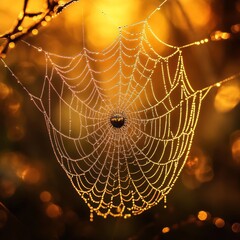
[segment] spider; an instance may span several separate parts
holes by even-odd
[[[117,114],[113,114],[110,118],[110,121],[111,125],[115,128],[120,128],[124,126],[125,124],[125,116],[124,118],[123,114],[115,113]]]

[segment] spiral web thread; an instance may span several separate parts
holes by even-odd
[[[98,52],[91,51],[85,47],[76,56],[70,57],[54,54],[25,42],[27,46],[35,50],[40,54],[44,54],[46,62],[46,70],[39,96],[31,93],[21,81],[6,64],[2,59],[4,64],[28,93],[39,110],[43,113],[53,149],[57,159],[69,178],[73,186],[86,203],[90,209],[90,220],[93,220],[93,211],[104,217],[111,215],[115,217],[128,217],[139,214],[155,205],[167,196],[181,172],[189,153],[199,116],[202,101],[210,89],[215,86],[220,87],[220,82],[201,90],[194,91],[190,84],[185,71],[182,53],[183,48],[208,42],[204,40],[180,47],[169,45],[160,40],[151,27],[149,21],[152,15],[159,10],[165,1],[143,21],[119,28],[119,36],[110,46]],[[110,119],[120,115],[124,122],[123,126],[115,128]],[[161,47],[167,48],[170,53],[163,57],[157,50]]]

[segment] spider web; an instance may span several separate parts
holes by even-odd
[[[30,91],[14,73],[9,67],[8,69],[28,93],[38,109],[43,113],[52,146],[57,159],[69,178],[74,188],[90,208],[90,220],[93,220],[93,211],[104,217],[111,215],[115,217],[128,217],[139,214],[157,204],[166,197],[174,185],[187,159],[191,146],[203,99],[211,88],[221,84],[216,84],[197,91],[193,90],[186,74],[182,53],[184,48],[208,42],[204,40],[180,47],[170,45],[160,40],[152,28],[150,22],[151,16],[161,9],[162,3],[148,18],[140,22],[119,28],[119,36],[111,45],[101,51],[92,51],[84,47],[79,54],[69,57],[51,53],[28,43],[23,42],[29,47],[44,55],[45,63],[45,75],[42,82],[41,93],[37,95]],[[120,116],[125,121],[121,127],[114,127],[110,118]],[[169,53],[164,55],[160,54],[158,48],[167,48]]]

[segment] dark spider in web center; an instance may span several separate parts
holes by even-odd
[[[110,117],[110,121],[111,125],[115,128],[120,128],[124,126],[125,122],[125,117],[121,114],[115,114]]]

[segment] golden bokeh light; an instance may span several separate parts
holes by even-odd
[[[89,11],[89,15],[87,16],[86,27],[86,31],[88,31],[87,40],[92,46],[99,48],[103,48],[110,44],[119,34],[118,27],[134,22],[138,13],[139,6],[139,1],[135,0],[136,1],[123,0],[125,1],[119,0],[115,0],[114,2],[110,0],[95,0],[93,4],[88,6],[91,10]]]
[[[219,112],[223,113],[231,110],[234,108],[239,104],[240,100],[240,88],[239,84],[235,83],[232,84],[224,85],[219,88],[216,96],[214,102],[215,109]]]
[[[114,41],[119,35],[119,27],[125,26],[144,19],[141,15],[142,5],[140,0],[117,0],[113,1],[109,0],[90,0],[88,1],[83,1],[76,5],[76,11],[72,11],[71,7],[65,10],[64,19],[64,25],[66,29],[75,39],[84,41],[90,49],[96,49],[100,50],[104,48]]]
[[[240,138],[238,139],[236,139],[233,143],[231,148],[232,154],[233,159],[237,162],[240,163]]]
[[[42,191],[40,194],[40,196],[39,196],[41,201],[47,203],[45,202],[50,202],[52,200],[52,196],[50,192],[46,191]]]
[[[30,167],[26,168],[22,173],[22,176],[21,177],[24,182],[31,184],[35,184],[39,183],[39,182],[41,179],[41,174],[39,170],[40,169],[38,169],[34,167]]]
[[[240,31],[240,24],[236,24],[231,26],[231,31],[234,33],[239,33]]]
[[[169,227],[165,227],[162,229],[162,233],[166,234],[166,233],[170,232],[170,228]]]
[[[36,166],[32,166],[28,164],[28,160],[24,155],[17,152],[5,152],[0,154],[0,167],[4,172],[4,176],[0,181],[0,197],[7,198],[12,196],[15,192],[20,183],[32,184],[39,184],[42,179],[42,172],[41,172],[39,167],[37,168]]]
[[[190,189],[195,189],[199,187],[202,183],[211,181],[213,179],[214,175],[212,164],[210,160],[203,152],[200,148],[194,147],[193,147],[184,167],[182,175],[182,181],[185,186]]]
[[[214,18],[210,18],[212,17],[212,10],[209,1],[203,0],[196,1],[188,0],[181,0],[180,2],[182,6],[182,8],[176,7],[174,10],[175,15],[174,13],[173,19],[177,18],[175,22],[174,20],[175,25],[180,28],[185,30],[189,30],[189,22],[195,28],[199,28],[206,27],[206,25],[209,25]]]
[[[5,99],[10,95],[12,91],[10,87],[6,84],[2,82],[0,82],[0,100],[4,100]]]
[[[14,42],[10,42],[8,46],[9,46],[10,50],[11,49],[15,48],[15,43]]]
[[[203,211],[199,211],[198,214],[198,219],[201,221],[206,221],[208,218],[208,213],[207,212],[202,210]]]
[[[23,26],[19,26],[18,29],[19,31],[23,31],[24,27],[23,29]]]
[[[50,22],[52,20],[51,16],[47,15],[45,18],[46,23],[47,22]]]
[[[234,233],[240,233],[240,223],[236,223],[232,224],[232,227],[231,228]]]
[[[231,149],[232,157],[236,163],[240,164],[240,130],[236,131],[231,135]]]
[[[217,41],[226,40],[231,38],[231,34],[227,32],[217,31],[216,31],[212,33],[211,36],[210,35],[212,41]]]
[[[46,211],[46,215],[50,218],[57,218],[61,216],[62,215],[62,211],[61,207],[55,204],[51,203],[47,206],[45,213]]]
[[[195,174],[196,170],[199,166],[199,161],[200,161],[198,157],[196,156],[189,156],[186,162],[185,167],[186,170],[189,175],[191,175]]]
[[[223,32],[222,35],[222,39],[225,40],[230,39],[231,35],[231,34],[227,32]]]
[[[221,218],[217,218],[219,217],[213,219],[213,221],[214,225],[218,228],[223,228],[225,225],[225,221]]]
[[[33,29],[32,32],[33,35],[38,35],[39,32],[38,29]]]
[[[42,21],[41,24],[43,27],[47,26],[48,24],[48,22],[46,21]]]

